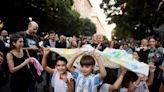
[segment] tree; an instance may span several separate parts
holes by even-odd
[[[96,33],[96,28],[94,23],[92,23],[90,19],[87,18],[83,19],[85,18],[81,18],[82,25],[80,29],[80,34],[82,35],[86,35],[91,36]]]
[[[4,29],[6,29],[10,32],[14,32],[19,31],[26,30],[29,22],[28,17],[32,17],[34,21],[36,21],[39,25],[39,29],[38,33],[41,34],[42,32],[46,32],[51,30],[55,30],[55,32],[59,34],[70,35],[78,35],[84,32],[80,32],[82,25],[85,29],[85,25],[87,25],[87,27],[90,23],[88,25],[83,22],[83,19],[80,18],[80,14],[74,10],[72,10],[73,0],[1,0],[0,7],[1,14],[0,15],[0,21],[1,19],[3,23],[4,21]],[[12,13],[13,11],[14,13],[14,14]]]
[[[164,23],[164,2],[161,0],[103,0],[100,6],[104,11],[107,17],[107,18],[111,19],[108,22],[109,24],[114,23],[117,25],[115,29],[116,30],[116,34],[117,36],[122,38],[133,37],[137,39],[147,36],[151,35],[155,35],[156,32],[155,32],[153,27],[156,27]]]

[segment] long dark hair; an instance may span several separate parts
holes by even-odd
[[[21,35],[17,34],[12,34],[10,37],[10,49],[14,49],[16,47],[12,44],[15,43],[16,43],[18,39],[23,38]]]

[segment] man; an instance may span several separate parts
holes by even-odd
[[[37,35],[36,34],[38,30],[38,25],[35,21],[31,21],[28,25],[28,29],[26,31],[20,32],[19,33],[22,37],[23,35],[24,42],[24,46],[27,50],[28,48],[29,55],[38,59],[39,58],[37,54],[37,51],[39,47]]]
[[[2,30],[0,36],[1,36],[1,40],[4,42],[5,46],[5,47],[9,48],[10,47],[9,43],[9,39],[8,32],[6,30]]]
[[[24,47],[26,51],[26,54],[30,57],[36,57],[34,58],[38,59],[38,61],[42,61],[40,60],[39,59],[39,54],[38,56],[39,51],[38,53],[39,43],[38,38],[36,34],[38,30],[38,24],[34,21],[30,21],[30,24],[29,22],[28,27],[26,31],[19,32],[18,34],[19,34],[23,37],[24,41]],[[42,82],[43,78],[42,80],[42,76],[38,77],[39,76],[33,76],[33,77],[35,80],[33,83],[33,86],[32,84],[29,92],[37,92],[36,83],[37,80],[38,83]],[[37,72],[34,66],[30,65],[30,70],[32,74],[33,75],[37,75]],[[35,78],[37,77],[37,79]]]
[[[103,42],[104,38],[103,40],[103,35],[95,34],[93,37],[93,43],[91,44],[92,46],[93,47],[101,51],[103,51],[106,47]]]

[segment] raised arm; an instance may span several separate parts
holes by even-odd
[[[114,84],[109,87],[109,92],[116,90],[120,87],[121,84],[125,74],[126,74],[127,71],[128,70],[122,67],[120,68],[121,70],[121,72],[119,76],[115,82],[114,83]]]
[[[105,78],[107,73],[106,72],[105,68],[102,62],[102,59],[99,57],[102,56],[94,51],[93,52],[93,56],[95,59],[98,65],[99,65],[100,77],[101,80],[105,80],[103,79]]]
[[[148,76],[139,77],[136,82],[132,82],[134,83],[132,84],[128,87],[128,92],[133,92],[138,86],[141,81],[146,81],[146,83],[149,87],[153,82],[154,76],[155,66],[152,64],[149,65],[150,69],[150,74],[148,78],[146,77]]]
[[[42,66],[44,70],[45,68],[45,71],[49,72],[47,73],[53,74],[55,71],[55,69],[53,69],[48,66],[47,65],[47,58],[50,51],[49,48],[44,48],[44,53],[42,59]]]
[[[73,66],[74,63],[77,58],[85,52],[80,52],[78,53],[74,56],[72,60],[71,60],[67,63],[67,67],[70,72],[73,73],[75,69]]]
[[[154,76],[155,66],[152,64],[149,65],[150,73],[150,74],[147,81],[146,82],[148,86],[152,85],[154,78]]]

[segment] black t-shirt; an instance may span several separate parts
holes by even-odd
[[[66,47],[66,42],[56,42],[56,48],[66,48],[67,46]]]
[[[98,50],[102,51],[107,47],[103,44],[101,44],[99,48],[98,49]],[[94,43],[90,45],[92,46],[93,47],[95,48],[99,45]]]
[[[24,42],[24,47],[33,47],[31,46],[36,45],[38,48],[39,46],[38,41],[39,43],[37,36],[38,35],[30,35],[25,32],[27,31],[23,31],[18,33],[19,34],[22,36],[23,36]]]
[[[147,59],[148,59],[148,55],[150,50],[148,48],[147,50],[141,49],[140,51],[141,55],[140,58],[141,62],[143,62],[147,64],[148,64]]]

